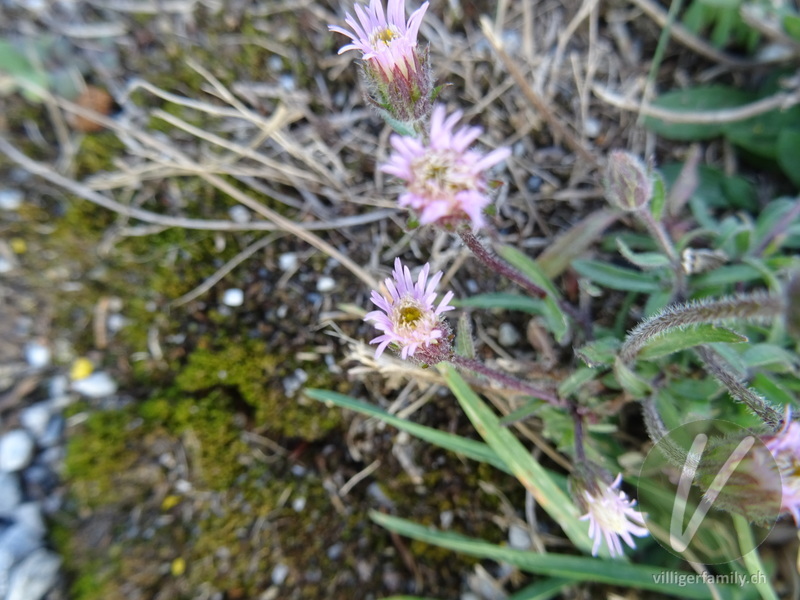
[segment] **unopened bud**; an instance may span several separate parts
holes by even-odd
[[[647,207],[653,194],[653,180],[646,166],[639,158],[625,151],[614,151],[609,155],[606,167],[604,181],[606,199],[613,205],[625,211],[636,211]]]

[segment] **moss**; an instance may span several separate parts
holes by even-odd
[[[239,398],[251,409],[254,421],[283,437],[297,437],[308,440],[318,440],[342,425],[341,411],[332,410],[315,403],[306,402],[301,398],[287,398],[284,389],[284,379],[293,375],[297,365],[283,355],[269,354],[266,344],[257,340],[231,341],[225,344],[192,352],[186,365],[176,378],[176,386],[183,392],[195,392],[213,390],[225,390]],[[315,387],[316,382],[306,382]]]

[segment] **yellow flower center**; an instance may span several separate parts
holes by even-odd
[[[391,25],[387,27],[374,32],[371,36],[370,42],[373,47],[377,47],[380,42],[385,46],[389,46],[393,40],[401,37],[399,31]]]
[[[398,321],[401,326],[412,327],[422,318],[423,313],[421,309],[414,305],[404,307],[399,310],[399,316]]]

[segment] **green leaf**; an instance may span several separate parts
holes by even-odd
[[[613,289],[625,291],[652,293],[660,290],[661,286],[658,280],[653,274],[641,272],[594,260],[575,260],[572,264],[573,268],[581,275],[602,286]]]
[[[604,210],[599,210],[587,216],[555,239],[539,256],[536,261],[542,273],[549,278],[555,278],[566,270],[574,259],[581,255],[600,238],[607,228],[619,218],[619,212]]]
[[[470,307],[491,310],[497,309],[504,310],[515,310],[540,315],[544,314],[543,300],[513,293],[499,292],[480,294],[459,300],[455,300],[451,303],[459,307]]]
[[[490,447],[483,443],[421,425],[393,415],[380,408],[348,396],[329,390],[306,388],[303,393],[312,399],[333,404],[338,407],[354,411],[381,420],[398,429],[405,431],[418,438],[445,449],[460,454],[477,461],[487,463],[505,472],[510,472],[506,465]]]
[[[404,519],[372,511],[369,517],[382,527],[406,537],[479,558],[508,563],[526,572],[553,577],[647,590],[680,598],[711,600],[714,596],[706,584],[687,579],[686,572],[672,571],[661,566],[640,565],[601,559],[553,553],[542,554],[499,546],[452,532],[447,532],[420,525]],[[741,589],[732,585],[720,585],[715,587],[725,600],[737,597]]]
[[[607,337],[596,340],[585,345],[575,351],[578,357],[591,367],[610,366],[614,361],[621,342],[618,338]]]
[[[796,371],[796,367],[799,361],[798,356],[777,345],[764,343],[750,345],[741,356],[743,363],[751,368],[755,367],[764,369],[779,373],[792,373]]]
[[[749,103],[755,99],[755,95],[732,87],[721,85],[709,85],[668,92],[658,97],[652,104],[657,107],[683,112],[703,112],[736,107]],[[725,131],[725,126],[721,124],[684,124],[665,121],[651,117],[646,117],[645,126],[666,139],[682,141],[690,141],[711,139],[720,135]]]
[[[696,170],[697,176],[697,186],[693,194],[693,199],[701,201],[706,207],[730,208],[730,207],[754,210],[758,209],[758,202],[756,190],[752,183],[740,176],[729,175],[718,169],[704,165],[699,165]],[[668,188],[672,189],[683,168],[683,163],[670,163],[664,165],[660,168]]]
[[[615,241],[620,252],[629,262],[643,270],[656,269],[670,266],[670,261],[668,257],[662,253],[652,252],[648,252],[636,253],[629,248],[621,238],[617,237]]]
[[[667,198],[665,181],[662,175],[658,170],[653,173],[653,195],[650,204],[650,211],[656,221],[660,221],[663,215],[663,212],[666,205],[666,198]]]
[[[466,414],[479,434],[496,453],[537,502],[564,531],[567,536],[582,551],[587,552],[591,551],[592,543],[588,535],[586,524],[579,520],[580,513],[570,498],[557,484],[552,475],[533,458],[530,453],[514,435],[500,424],[497,416],[478,396],[451,365],[442,364],[438,367]]]
[[[455,344],[455,350],[458,355],[470,358],[475,358],[475,350],[471,322],[470,318],[467,313],[463,312],[459,317],[457,328]]]
[[[540,580],[524,588],[519,590],[507,598],[507,600],[549,600],[559,594],[564,587],[572,583],[570,580],[561,578],[555,578],[551,579]]]
[[[785,110],[773,110],[743,121],[729,123],[725,128],[725,134],[731,142],[759,156],[772,160],[779,159],[778,139],[782,132],[792,129],[796,130],[800,119],[800,104]],[[796,157],[796,148],[794,153]]]
[[[636,357],[640,360],[654,360],[673,353],[703,344],[718,342],[735,343],[740,343],[748,341],[748,339],[728,329],[707,324],[700,324],[680,329],[672,329],[657,337],[649,339]]]
[[[793,14],[788,14],[783,17],[782,22],[783,27],[786,33],[797,41],[800,41],[800,16]]]
[[[693,284],[696,288],[702,288],[733,285],[733,284],[757,281],[762,279],[761,273],[753,267],[742,264],[736,265],[724,265],[710,272],[699,275],[694,277]]]
[[[534,399],[527,402],[522,406],[503,417],[499,420],[499,424],[503,426],[508,426],[525,419],[534,414],[543,406],[543,401],[538,399]]]
[[[598,376],[598,372],[594,369],[586,367],[578,367],[571,375],[562,381],[558,388],[558,393],[559,397],[565,398],[570,396],[579,389],[586,383],[593,380]]]
[[[783,171],[796,187],[800,188],[800,161],[800,129],[785,129],[778,134],[777,147],[777,161]]]
[[[524,274],[536,285],[548,292],[548,294],[556,298],[560,298],[560,293],[554,285],[549,277],[537,262],[516,248],[506,245],[498,245],[497,250],[498,254],[505,260]]]
[[[644,398],[652,393],[652,389],[649,383],[637,374],[618,357],[614,360],[614,373],[618,382],[622,387],[626,391],[634,398]]]

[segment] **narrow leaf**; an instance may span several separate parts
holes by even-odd
[[[469,386],[451,365],[441,364],[439,369],[470,420],[477,431],[523,485],[533,496],[538,503],[564,531],[567,536],[578,548],[586,552],[591,550],[592,543],[588,536],[587,525],[579,520],[580,514],[570,498],[555,482],[550,473],[542,467],[516,437],[507,429],[500,425],[498,417]]]
[[[509,563],[527,572],[554,577],[647,590],[689,599],[710,599],[714,597],[708,587],[694,578],[687,578],[685,572],[672,571],[661,566],[635,565],[623,562],[555,553],[543,554],[500,546],[458,534],[420,525],[404,519],[372,511],[369,517],[383,527],[406,537],[483,559]],[[741,590],[733,585],[718,585],[717,589],[725,600],[736,597]]]
[[[618,237],[615,241],[621,254],[632,264],[644,270],[662,268],[670,266],[670,260],[666,255],[655,252],[648,252],[636,253],[629,248],[622,239]]]
[[[594,260],[575,260],[572,264],[573,268],[581,275],[604,287],[624,291],[651,293],[659,291],[661,286],[658,280],[654,275],[617,266]]]
[[[619,218],[619,214],[613,211],[605,210],[599,210],[589,215],[554,240],[539,256],[536,261],[542,272],[551,279],[560,275],[568,268],[574,259],[581,255],[600,238],[607,228]]]
[[[702,344],[718,342],[735,343],[740,343],[748,341],[746,337],[728,329],[707,324],[700,324],[691,327],[671,329],[659,336],[649,340],[638,353],[637,358],[641,360],[654,360],[673,353]]]
[[[324,402],[330,402],[336,406],[364,414],[381,420],[418,438],[450,451],[461,454],[475,461],[487,463],[505,472],[510,472],[508,467],[489,446],[480,442],[424,426],[391,414],[378,407],[345,395],[328,390],[306,388],[303,393],[312,399]]]

